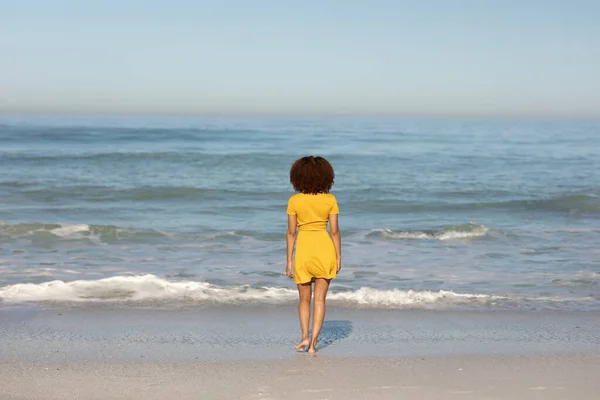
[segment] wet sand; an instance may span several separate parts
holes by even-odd
[[[164,309],[81,307],[0,307],[0,360],[57,362],[85,360],[178,362],[183,361],[276,360],[291,357],[294,344],[300,339],[296,308],[279,306],[265,307],[243,306]],[[381,310],[339,308],[329,307],[319,342],[323,354],[335,357],[402,357],[486,355],[581,354],[600,352],[600,312],[541,312]]]

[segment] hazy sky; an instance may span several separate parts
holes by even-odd
[[[0,0],[0,112],[207,113],[452,115],[467,116],[600,116],[600,1],[594,0],[247,0]]]

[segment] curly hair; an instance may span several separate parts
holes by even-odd
[[[325,158],[321,157],[307,156],[309,157],[303,157],[295,161],[290,170],[290,181],[296,191],[306,194],[328,193],[334,183],[335,174],[331,164]]]

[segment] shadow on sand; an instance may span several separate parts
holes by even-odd
[[[319,349],[323,349],[331,345],[337,341],[347,338],[351,334],[353,330],[353,325],[351,321],[339,320],[327,320],[323,322],[323,324],[319,336],[317,348]]]

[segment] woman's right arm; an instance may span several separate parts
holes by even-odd
[[[336,253],[337,263],[337,274],[341,269],[341,261],[342,257],[341,248],[341,234],[339,229],[338,220],[338,214],[330,214],[329,217],[330,231],[335,249]]]
[[[292,269],[293,261],[293,253],[296,236],[297,228],[297,216],[294,214],[288,214],[288,227],[286,237],[286,247],[287,259],[286,274],[289,278],[293,278],[293,273]]]

